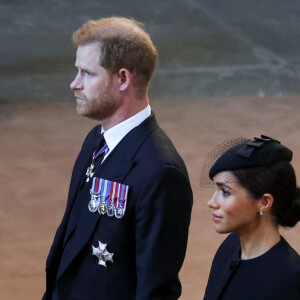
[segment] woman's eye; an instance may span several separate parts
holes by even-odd
[[[230,192],[228,190],[222,189],[222,193],[224,197],[226,197],[230,196]]]

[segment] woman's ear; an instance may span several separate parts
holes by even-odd
[[[267,193],[266,193],[258,200],[257,204],[257,208],[259,213],[262,214],[269,211],[272,207],[274,202],[274,198],[271,194]]]
[[[119,70],[118,75],[119,90],[121,91],[125,91],[129,86],[132,81],[132,74],[125,68],[123,68]]]

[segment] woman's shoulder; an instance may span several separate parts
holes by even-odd
[[[300,274],[300,257],[299,255],[286,240],[282,237],[281,238],[277,248],[275,245],[274,250],[275,250],[273,255],[279,263],[283,264],[288,268],[295,272]]]
[[[300,256],[289,244],[282,236],[281,240],[268,251],[262,255],[250,260],[245,260],[245,267],[252,270],[256,270],[265,277],[266,281],[273,282],[275,286],[278,285],[285,289],[289,286],[294,286],[295,281],[298,283],[298,292],[300,288]]]
[[[300,299],[300,256],[289,244],[282,236],[279,243],[273,247],[272,251],[273,250],[263,263],[262,261],[261,267],[269,274],[269,282],[272,282],[274,289],[274,295],[291,295],[290,299]]]

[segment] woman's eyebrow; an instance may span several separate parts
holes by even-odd
[[[219,187],[225,187],[229,189],[233,189],[231,187],[222,182],[215,182],[215,184]]]

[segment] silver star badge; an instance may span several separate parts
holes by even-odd
[[[113,262],[113,257],[114,253],[112,253],[108,252],[106,248],[107,244],[102,244],[99,240],[99,245],[97,248],[92,245],[92,249],[93,249],[92,255],[95,255],[99,260],[98,264],[103,266],[106,267],[107,267],[106,262],[108,261]]]

